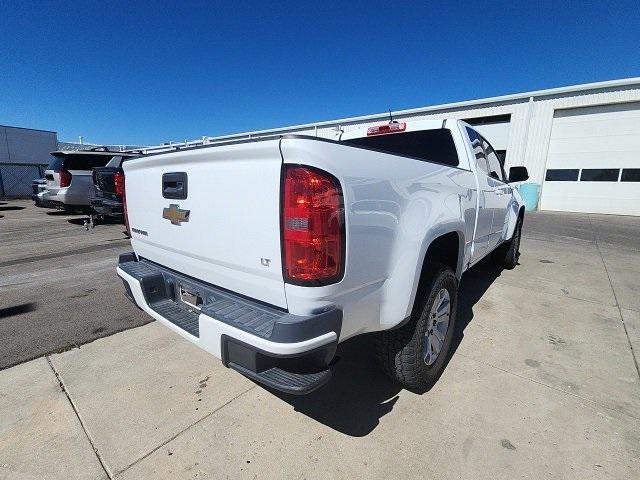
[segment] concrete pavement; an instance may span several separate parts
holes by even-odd
[[[487,261],[470,271],[462,282],[456,350],[438,384],[422,396],[402,390],[379,372],[370,355],[370,338],[357,338],[342,345],[331,383],[307,397],[286,397],[255,385],[155,322],[57,354],[53,354],[0,372],[0,478],[328,478],[437,478],[450,479],[577,478],[635,478],[640,470],[640,379],[631,345],[638,355],[640,347],[640,307],[636,293],[640,287],[640,218],[540,213],[527,215],[520,265],[513,271],[497,271]]]
[[[107,477],[96,456],[77,416],[49,365],[45,357],[0,372],[0,479],[17,480],[48,478],[99,479]]]

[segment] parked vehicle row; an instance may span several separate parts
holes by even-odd
[[[122,217],[123,174],[121,167],[123,161],[140,155],[140,153],[118,152],[111,151],[104,147],[98,147],[83,151],[58,151],[50,153],[54,158],[46,170],[44,179],[34,180],[32,197],[36,206],[71,211],[80,211],[109,216]]]
[[[377,356],[384,371],[406,388],[424,392],[438,377],[445,366],[454,335],[459,281],[466,270],[489,255],[503,268],[513,268],[517,265],[524,214],[523,200],[513,184],[529,178],[525,167],[511,167],[508,177],[491,143],[469,125],[456,119],[385,124],[351,129],[330,140],[307,136],[287,135],[213,145],[145,156],[124,162],[125,210],[133,251],[120,257],[117,273],[123,281],[127,297],[138,307],[180,335],[222,360],[223,364],[260,383],[287,393],[306,394],[329,381],[337,343],[368,332],[377,337]]]

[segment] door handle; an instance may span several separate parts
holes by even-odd
[[[186,172],[173,172],[171,173],[164,173],[162,177],[162,190],[163,198],[172,199],[186,199],[188,191],[187,188],[187,176]]]

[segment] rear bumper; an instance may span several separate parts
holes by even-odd
[[[127,297],[140,308],[157,320],[195,344],[222,360],[224,365],[235,369],[251,379],[286,393],[297,394],[308,393],[325,384],[332,376],[328,367],[335,353],[342,324],[342,312],[335,308],[310,316],[298,316],[196,280],[143,259],[137,260],[134,254],[123,254],[120,259],[117,271],[124,283]],[[199,311],[189,307],[180,300],[180,287],[196,293],[203,300]]]
[[[32,199],[34,200],[37,207],[53,209],[61,210],[65,210],[65,204],[60,201],[47,199],[42,196],[33,196]]]
[[[91,198],[91,206],[98,214],[110,216],[122,216],[123,212],[123,204],[120,202],[108,199],[96,198]]]
[[[88,196],[75,194],[68,188],[58,189],[56,193],[48,191],[41,196],[41,205],[50,205],[46,208],[83,207],[88,207],[90,203]]]

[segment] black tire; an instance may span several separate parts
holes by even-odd
[[[493,252],[492,257],[495,264],[505,269],[514,269],[518,263],[520,253],[519,248],[520,248],[522,225],[522,217],[520,217],[517,222],[512,239],[499,247]]]
[[[378,359],[384,372],[406,388],[417,393],[422,393],[429,389],[439,377],[447,362],[455,329],[455,325],[458,291],[458,282],[453,270],[449,267],[439,264],[434,267],[424,286],[419,289],[410,321],[402,327],[378,334],[376,345]],[[450,303],[450,317],[442,348],[432,364],[428,365],[423,357],[427,330],[432,324],[430,316],[431,310],[442,289],[446,289],[449,295]]]

